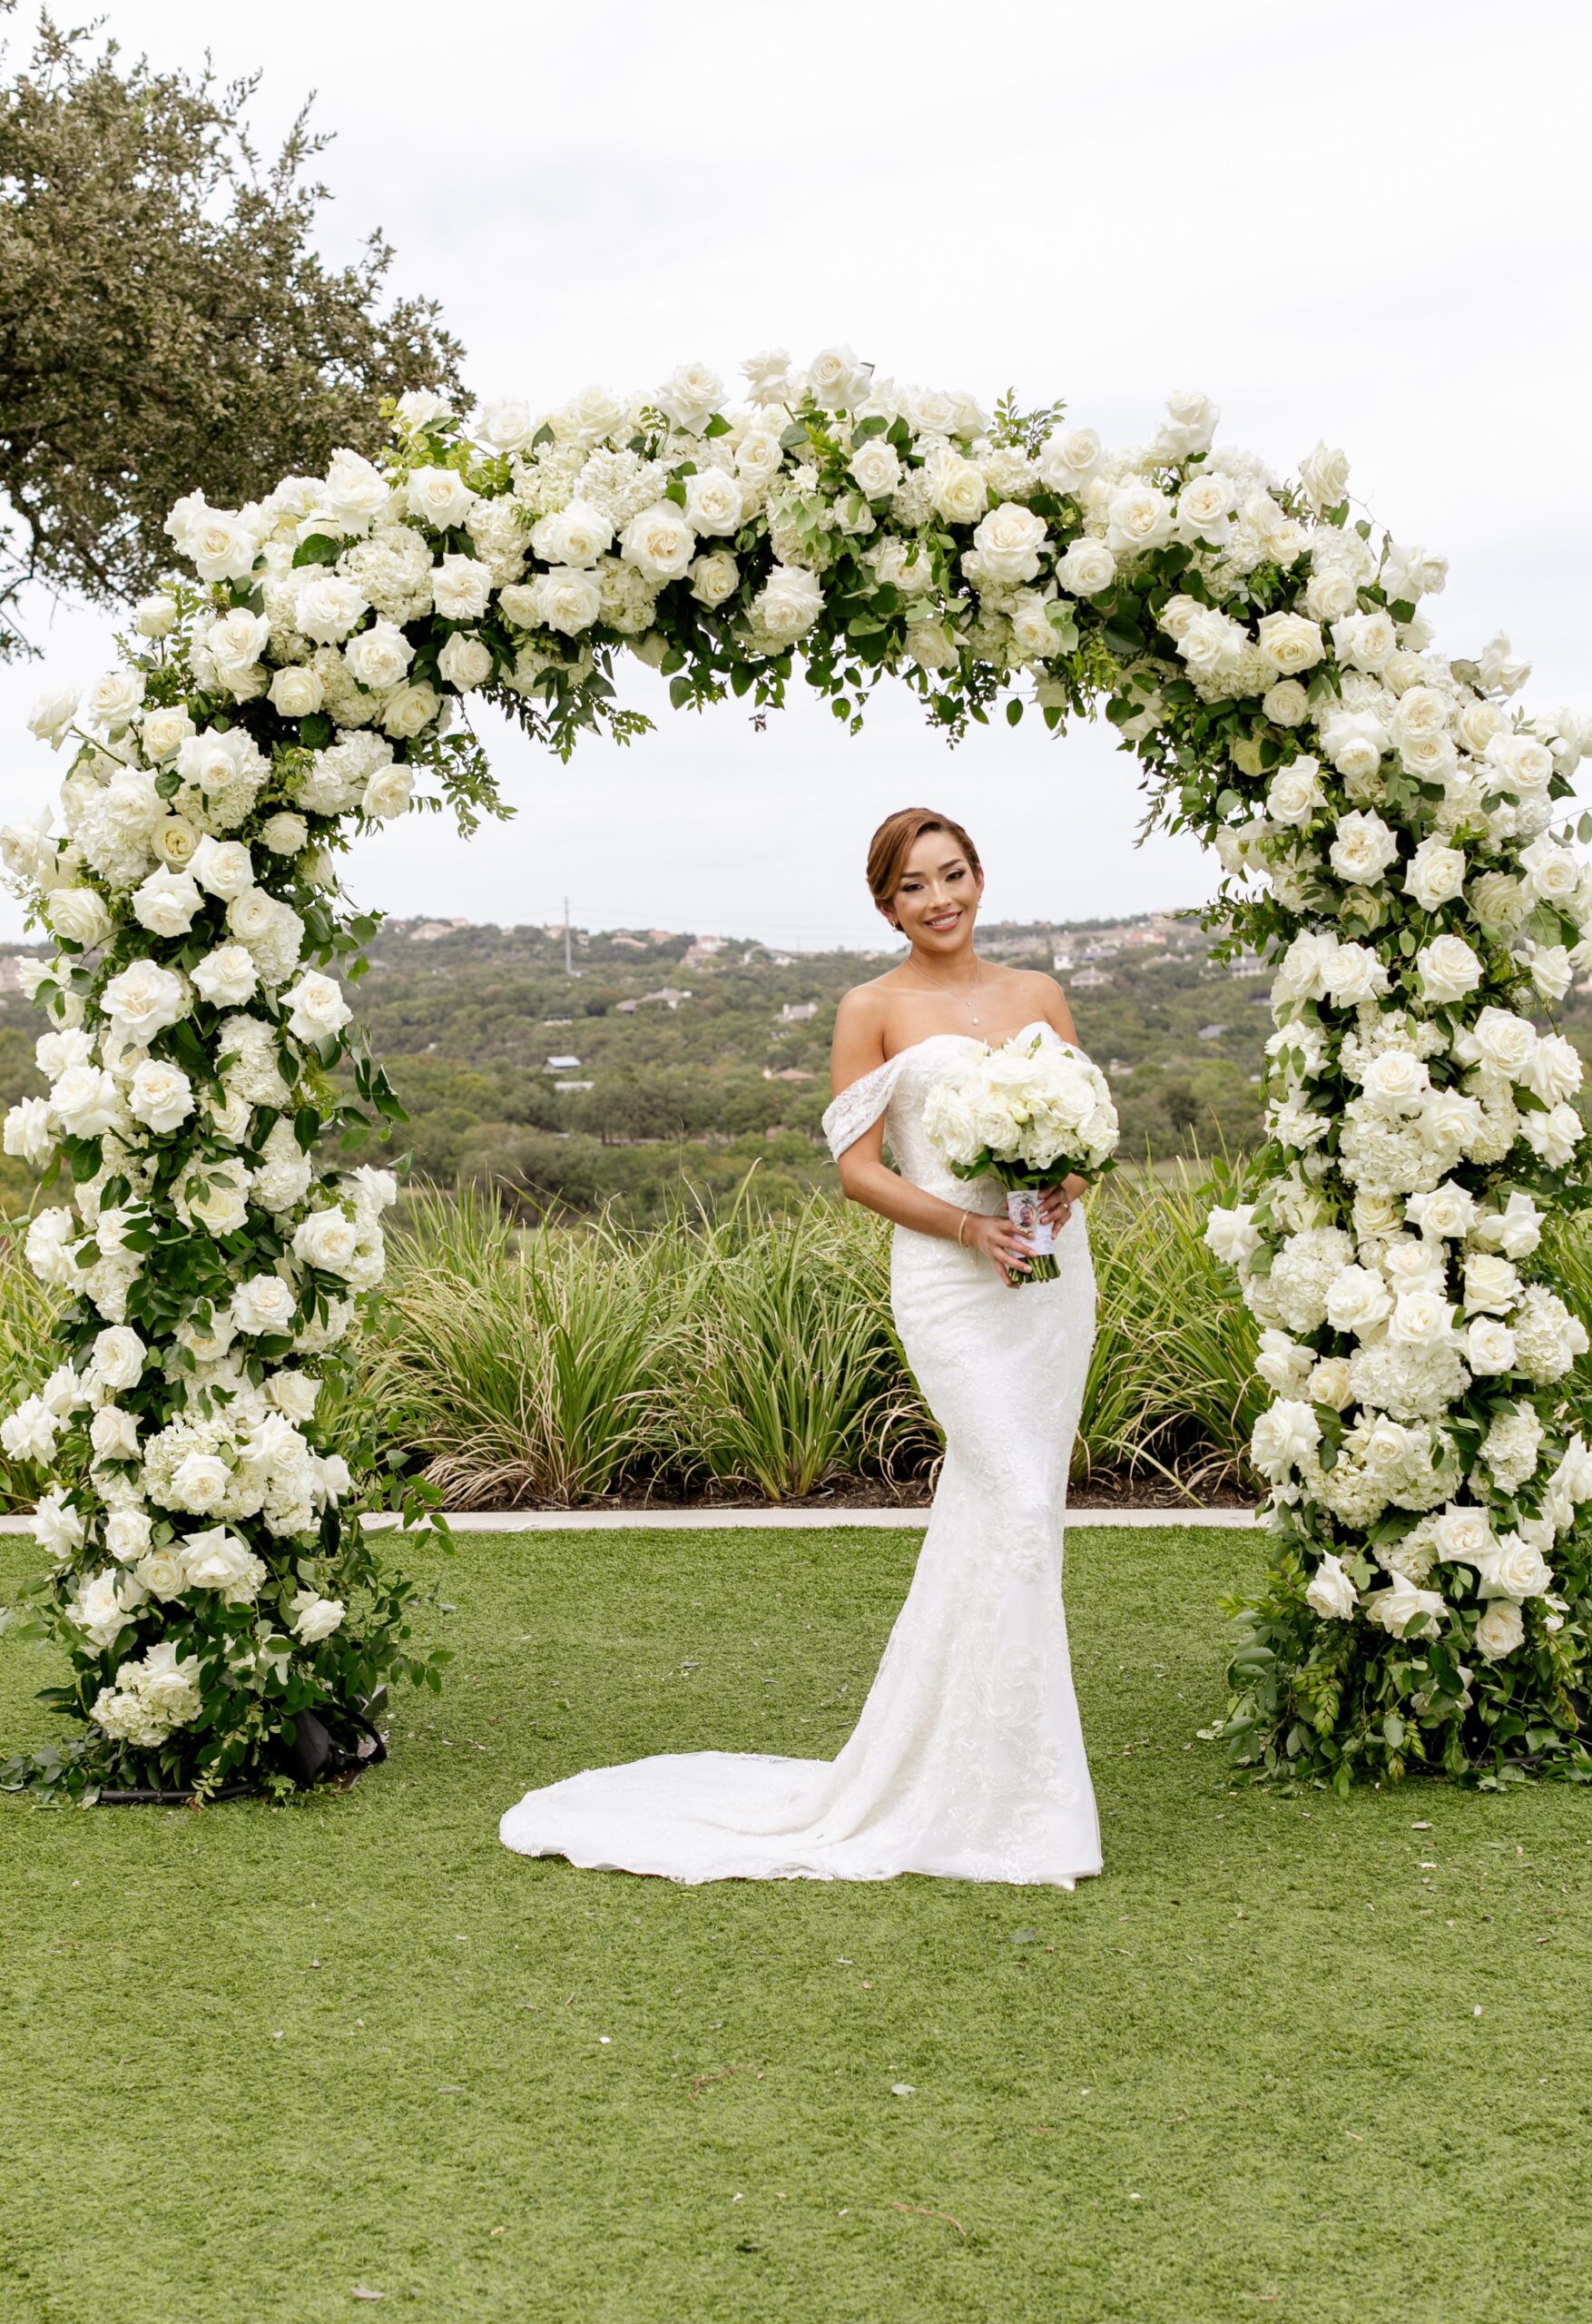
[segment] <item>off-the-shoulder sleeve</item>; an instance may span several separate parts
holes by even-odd
[[[821,1126],[836,1160],[882,1116],[889,1101],[902,1061],[899,1056],[886,1061],[849,1086],[835,1098],[823,1115]]]

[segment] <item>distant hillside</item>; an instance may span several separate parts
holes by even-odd
[[[387,921],[372,946],[358,1003],[412,1118],[407,1136],[418,1170],[451,1183],[490,1183],[535,1207],[550,1196],[576,1210],[613,1198],[636,1217],[654,1216],[676,1194],[681,1172],[708,1201],[730,1195],[754,1163],[764,1198],[781,1200],[836,1180],[821,1133],[834,1009],[844,990],[884,968],[896,952],[792,953],[760,944],[660,930],[571,931],[567,971],[564,929]],[[1257,963],[1213,967],[1197,921],[1163,914],[1066,925],[985,923],[979,940],[988,956],[1054,972],[1070,998],[1082,1040],[1112,1077],[1130,1154],[1171,1155],[1190,1144],[1242,1146],[1257,1133],[1268,980]]]
[[[764,1198],[776,1203],[837,1182],[820,1129],[835,1005],[848,988],[880,971],[898,952],[792,953],[752,942],[653,929],[585,931],[562,929],[390,919],[380,926],[353,997],[411,1118],[380,1151],[443,1183],[488,1185],[526,1213],[589,1210],[612,1200],[637,1222],[660,1216],[687,1183],[708,1204],[730,1197],[752,1167]],[[1052,972],[1066,992],[1084,1044],[1110,1077],[1131,1157],[1245,1146],[1257,1137],[1270,973],[1258,960],[1216,964],[1195,918],[1160,913],[1065,924],[984,922],[979,947],[989,957]],[[6,1104],[44,1086],[32,1063],[37,1021],[0,953],[0,1098]],[[1592,1062],[1592,992],[1569,994],[1558,1020]],[[24,1166],[0,1162],[0,1193],[13,1210],[29,1197]]]

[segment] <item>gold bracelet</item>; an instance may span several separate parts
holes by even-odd
[[[965,1246],[964,1243],[965,1228],[970,1216],[970,1212],[965,1209],[961,1213],[958,1239],[958,1246]]]

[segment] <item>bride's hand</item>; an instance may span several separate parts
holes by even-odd
[[[1008,1286],[1020,1275],[1029,1273],[1031,1263],[1031,1245],[1005,1214],[985,1215],[969,1212],[962,1238],[967,1246],[980,1250],[993,1262]]]
[[[1043,1188],[1041,1195],[1041,1207],[1053,1231],[1058,1234],[1066,1224],[1076,1200],[1086,1182],[1075,1177],[1059,1185]]]

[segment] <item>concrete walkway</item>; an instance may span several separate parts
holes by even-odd
[[[555,1532],[641,1530],[830,1530],[840,1528],[922,1530],[929,1513],[924,1508],[837,1507],[833,1509],[767,1507],[640,1510],[520,1511],[453,1513],[447,1521],[457,1533]],[[1256,1521],[1253,1509],[1121,1510],[1078,1508],[1067,1511],[1066,1525],[1145,1528],[1199,1526],[1249,1530]],[[26,1533],[30,1522],[25,1515],[0,1515],[0,1534]],[[364,1520],[372,1530],[392,1530],[398,1520],[378,1515]]]
[[[922,1530],[929,1515],[925,1508],[862,1507],[831,1509],[769,1507],[641,1510],[516,1511],[500,1513],[454,1513],[447,1521],[455,1532],[551,1532],[641,1530],[830,1530],[839,1528]],[[1206,1526],[1248,1529],[1256,1522],[1253,1509],[1122,1510],[1078,1508],[1067,1511],[1066,1525],[1140,1527]],[[383,1530],[395,1521],[378,1517],[366,1521]]]

